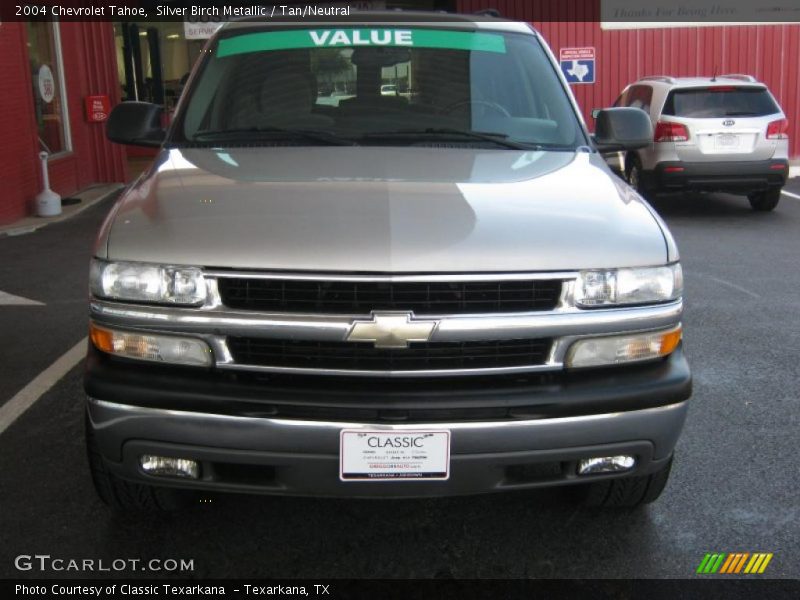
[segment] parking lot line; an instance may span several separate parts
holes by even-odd
[[[792,198],[800,200],[800,195],[785,191],[784,189],[782,192],[782,194]]]
[[[760,295],[740,286],[726,280],[714,277],[710,277],[708,278],[720,284],[731,288],[746,294],[754,298],[760,299],[762,297]]]
[[[0,408],[0,435],[43,395],[76,365],[85,355],[87,338],[85,337],[38,375],[12,398]]]
[[[0,290],[0,305],[14,305],[19,306],[23,305],[32,306],[43,306],[44,304],[38,301],[11,294]]]

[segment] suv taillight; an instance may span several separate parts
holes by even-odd
[[[788,126],[789,124],[787,119],[781,119],[769,123],[767,129],[766,138],[771,140],[788,139]]]
[[[689,138],[689,132],[685,125],[679,123],[659,121],[656,125],[654,136],[654,142],[674,142],[687,141]]]

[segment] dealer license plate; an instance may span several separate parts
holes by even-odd
[[[449,478],[450,455],[450,432],[441,430],[393,431],[342,430],[340,434],[340,480],[345,481],[384,481],[445,480]]]

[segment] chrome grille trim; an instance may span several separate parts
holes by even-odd
[[[669,328],[680,322],[683,302],[679,301],[664,305],[622,309],[562,312],[531,316],[521,315],[495,316],[490,319],[470,318],[443,318],[432,340],[443,341],[498,339],[498,330],[505,334],[503,339],[518,337],[551,337],[555,338],[546,364],[502,369],[416,371],[401,372],[297,369],[236,364],[227,346],[226,335],[238,332],[253,335],[254,327],[261,328],[258,335],[278,338],[292,335],[297,339],[323,340],[343,340],[352,322],[347,319],[330,320],[320,317],[314,322],[304,321],[299,317],[273,315],[271,319],[257,318],[252,316],[227,317],[188,309],[181,311],[190,314],[172,314],[175,310],[155,311],[151,308],[127,305],[117,306],[95,300],[91,305],[92,318],[100,324],[144,331],[189,333],[205,340],[212,347],[218,369],[300,374],[394,377],[425,377],[467,375],[484,375],[555,371],[562,369],[564,358],[569,347],[575,340],[596,335],[642,332]]]
[[[243,312],[148,307],[95,300],[90,303],[91,316],[98,322],[113,326],[175,333],[233,335],[248,335],[257,337],[339,341],[345,340],[355,319],[368,319],[370,315],[343,316],[270,314]],[[473,341],[488,340],[610,334],[670,328],[681,320],[682,301],[660,305],[614,309],[568,310],[528,314],[498,314],[485,317],[473,316],[435,317],[440,321],[429,341]]]
[[[217,366],[221,369],[254,372],[318,376],[332,376],[365,377],[393,379],[427,377],[425,378],[440,377],[507,375],[555,371],[560,370],[561,365],[542,365],[496,368],[472,369],[450,369],[406,371],[376,371],[354,370],[312,369],[281,367],[269,367],[254,365],[225,364]]]
[[[203,271],[207,277],[220,278],[226,277],[231,278],[278,279],[312,281],[342,281],[365,282],[443,282],[466,281],[500,281],[523,280],[574,280],[578,273],[570,271],[547,272],[475,273],[415,274],[368,274],[326,273],[289,273],[275,272],[241,271],[207,269]]]
[[[573,300],[575,272],[484,274],[401,275],[297,274],[207,270],[207,300],[202,307],[158,306],[116,302],[93,298],[90,303],[90,317],[99,324],[131,330],[194,335],[205,340],[213,350],[217,369],[275,373],[379,377],[440,377],[470,375],[497,375],[561,370],[568,348],[576,339],[593,336],[652,331],[670,328],[681,322],[682,300],[663,304],[634,307],[583,309],[575,307]],[[429,342],[489,341],[512,339],[553,338],[550,356],[544,364],[497,368],[406,371],[376,371],[292,368],[241,364],[235,362],[227,344],[227,335],[317,341],[345,341],[355,320],[371,318],[371,314],[320,314],[274,313],[230,309],[221,304],[216,277],[231,277],[321,279],[352,281],[447,281],[526,279],[559,279],[564,282],[558,304],[554,310],[516,313],[425,315],[424,319],[434,319],[438,322]]]

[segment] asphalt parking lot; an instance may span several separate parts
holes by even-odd
[[[165,516],[123,516],[112,513],[95,497],[83,454],[81,365],[75,366],[0,436],[0,578],[58,576],[55,572],[19,572],[13,567],[16,555],[37,553],[66,558],[161,558],[194,559],[193,577],[515,578],[520,577],[691,577],[706,552],[774,552],[767,576],[800,578],[800,510],[796,450],[800,420],[800,330],[798,285],[800,246],[800,179],[793,179],[774,213],[753,213],[745,199],[723,195],[675,195],[652,201],[678,240],[686,279],[685,348],[696,378],[691,412],[679,445],[670,483],[660,501],[637,512],[599,512],[576,507],[563,491],[411,501],[360,501],[227,496],[213,497],[183,513]],[[4,341],[0,366],[0,404],[8,400],[86,335],[86,274],[92,239],[110,204],[106,201],[71,220],[24,236],[0,238],[0,291],[43,303],[35,305],[0,305],[0,329]]]

